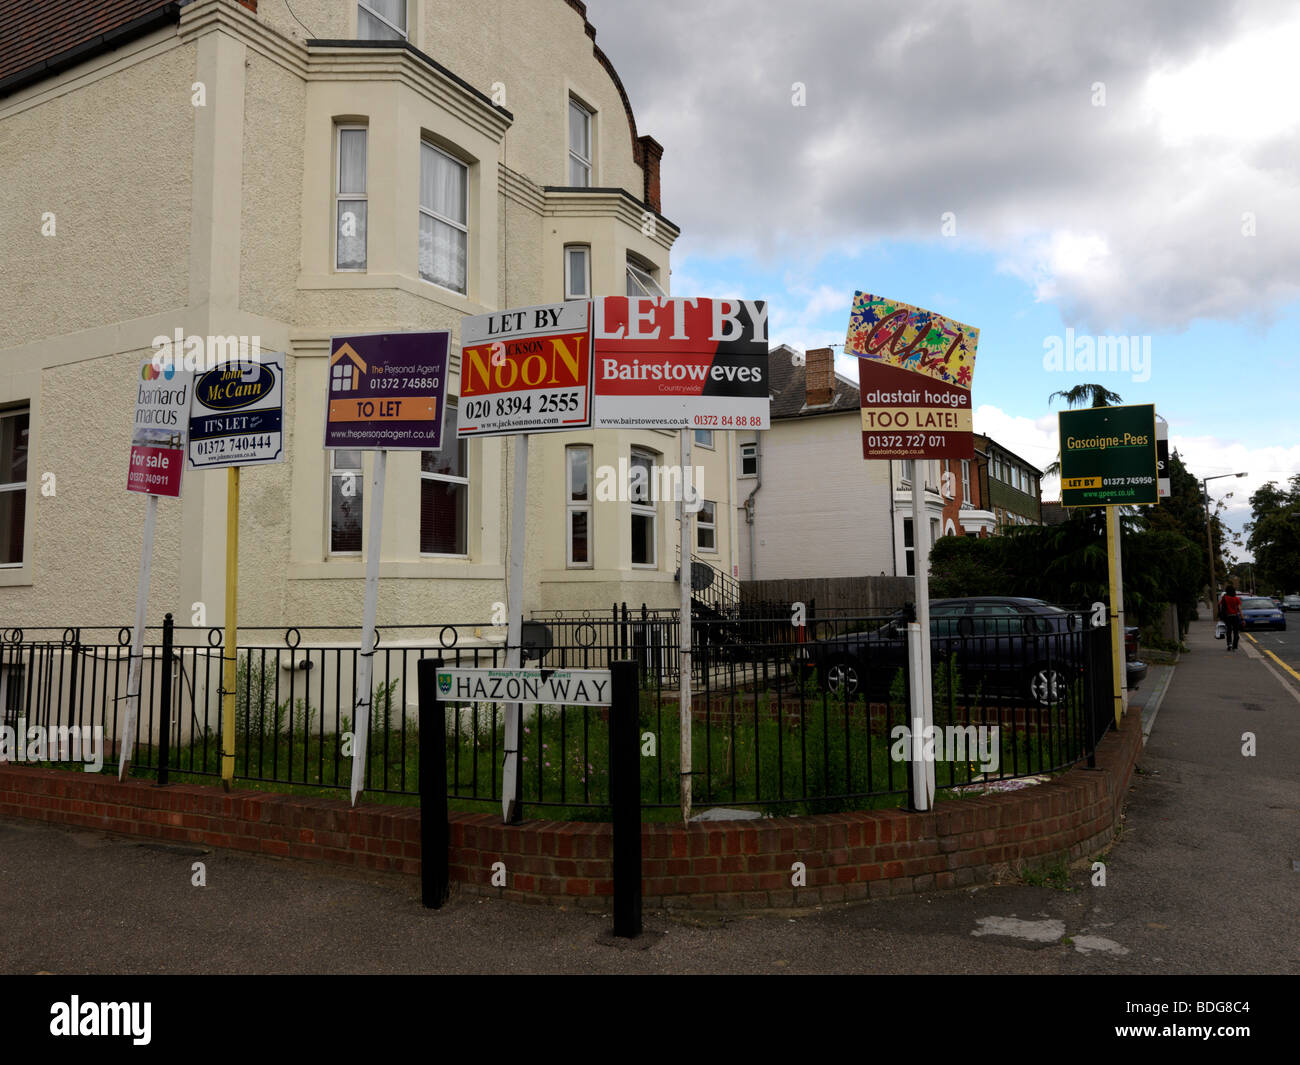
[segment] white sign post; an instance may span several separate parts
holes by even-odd
[[[915,575],[916,623],[908,625],[911,710],[913,735],[913,794],[915,809],[922,811],[933,808],[935,788],[935,771],[933,759],[918,758],[918,752],[924,753],[925,747],[917,738],[928,736],[933,720],[931,645],[928,602],[929,524],[925,511],[925,460],[913,460],[912,493],[913,552]]]
[[[135,615],[129,662],[126,705],[119,762],[119,780],[124,780],[132,752],[137,718],[142,670],[143,650],[142,646],[150,581],[158,497],[152,494],[148,496],[143,533]]]
[[[506,664],[508,669],[519,669],[521,657],[523,598],[523,559],[526,530],[527,482],[529,434],[518,434],[514,442],[515,455],[513,495],[511,509],[510,554],[507,593],[508,614]],[[505,733],[505,760],[503,770],[502,801],[503,821],[511,824],[518,812],[520,740],[522,703],[511,703],[506,710]]]
[[[372,690],[378,584],[387,451],[380,450],[375,453],[370,494],[371,513],[368,534],[361,647],[357,670],[357,699],[354,710],[351,800],[354,805],[360,792],[364,790]]]
[[[159,493],[179,499],[183,469],[188,415],[192,394],[193,376],[191,372],[170,368],[160,370],[148,359],[140,367],[128,479],[128,490],[148,493],[143,532],[135,614],[128,669],[127,693],[119,760],[119,780],[124,779],[132,755],[142,679],[143,639],[150,582]]]
[[[683,429],[680,434],[683,498],[680,504],[680,613],[679,690],[680,733],[680,801],[683,823],[689,822],[692,806],[692,776],[693,762],[692,739],[692,644],[691,611],[693,572],[691,553],[692,512],[688,504],[687,495],[688,472],[691,468],[693,430]]]
[[[373,693],[375,636],[387,458],[388,450],[441,450],[450,342],[449,331],[415,331],[332,336],[330,344],[324,448],[375,452],[370,493],[370,520],[366,543],[366,561],[361,649],[356,669],[351,778],[351,800],[354,806],[365,785]]]

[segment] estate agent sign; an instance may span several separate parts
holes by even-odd
[[[1068,507],[1157,504],[1159,500],[1155,411],[1153,405],[1132,405],[1060,411],[1059,418],[1062,505]]]
[[[929,458],[969,459],[974,457],[971,388],[979,330],[910,304],[856,291],[844,352],[858,357],[864,459]]]

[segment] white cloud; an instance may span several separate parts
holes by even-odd
[[[1300,15],[1290,0],[1183,2],[1179,0],[1096,0],[1076,6],[1005,1],[919,0],[897,5],[833,0],[793,4],[747,0],[662,0],[651,6],[591,0],[589,8],[602,44],[627,84],[640,128],[663,142],[664,210],[685,228],[677,252],[775,264],[839,253],[858,255],[889,240],[938,242],[942,213],[955,213],[962,247],[988,250],[1061,311],[1065,323],[1097,333],[1179,330],[1198,318],[1263,320],[1300,291],[1300,148],[1295,137]],[[807,85],[807,106],[791,107],[790,85],[799,80]],[[1093,84],[1106,86],[1105,106],[1093,106]]]

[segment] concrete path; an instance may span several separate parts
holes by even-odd
[[[13,973],[815,973],[1300,973],[1300,871],[1300,687],[1247,647],[1229,656],[1202,622],[1164,691],[1120,837],[1106,857],[1106,885],[1094,887],[1086,867],[1063,873],[1058,886],[1005,885],[807,912],[689,922],[649,913],[644,943],[611,946],[608,917],[457,896],[440,912],[420,908],[415,881],[214,851],[145,844],[18,821],[0,821],[0,972]],[[1140,701],[1149,708],[1161,684],[1153,670]],[[192,887],[194,862],[204,862],[207,887]],[[1255,736],[1256,755],[1242,756],[1243,733]]]

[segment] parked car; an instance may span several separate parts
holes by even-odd
[[[1086,617],[1036,599],[1012,597],[977,597],[930,602],[931,658],[936,669],[948,655],[955,654],[964,690],[982,689],[986,694],[1026,698],[1041,706],[1056,702],[1064,688],[1083,671],[1080,642],[1060,637],[1085,626]],[[874,698],[886,695],[899,669],[907,666],[906,623],[901,610],[885,625],[872,631],[846,633],[809,643],[804,667],[815,672],[824,690],[855,696],[864,691]],[[1138,660],[1137,628],[1126,630],[1127,685],[1134,689],[1146,675],[1147,665]]]
[[[1300,595],[1291,594],[1282,597],[1281,608],[1285,611],[1300,610]]]
[[[1242,597],[1241,606],[1243,622],[1243,630],[1266,628],[1286,629],[1286,618],[1280,606],[1274,604],[1271,598],[1262,596]]]

